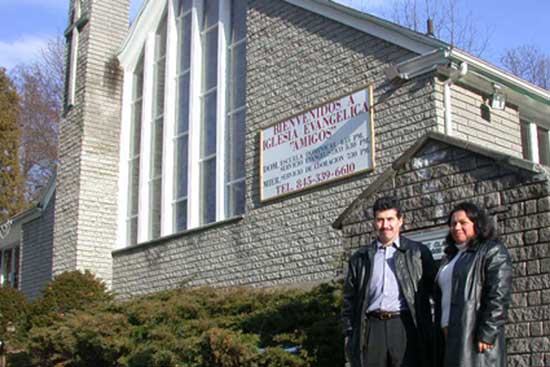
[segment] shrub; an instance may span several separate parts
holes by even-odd
[[[81,295],[79,300],[73,300],[66,290],[73,286],[71,281],[85,277],[90,281],[91,274],[72,274],[68,279],[56,278],[46,293],[41,308],[48,315],[35,315],[36,319],[48,322],[34,323],[29,333],[29,353],[35,366],[95,367],[102,366],[139,367],[143,366],[162,367],[327,367],[343,365],[343,338],[340,332],[339,321],[341,293],[339,284],[323,285],[309,291],[281,289],[215,289],[207,288],[166,291],[120,303],[109,302],[113,297],[101,286],[89,294]],[[287,351],[288,347],[294,347],[294,353]],[[76,286],[77,293],[85,291]],[[67,298],[67,304],[60,303]],[[83,287],[89,290],[93,286]]]
[[[288,352],[282,348],[278,347],[267,347],[264,353],[262,353],[258,359],[258,367],[304,367],[308,366],[305,360],[295,355]]]
[[[204,334],[202,345],[203,363],[203,367],[252,367],[254,359],[257,359],[258,350],[256,346],[258,341],[257,336],[250,334],[245,334],[217,328],[213,328]]]
[[[19,352],[12,352],[7,355],[6,360],[6,366],[9,367],[33,367],[30,357],[26,351],[21,351]]]
[[[29,310],[29,305],[24,294],[18,290],[10,287],[0,287],[0,340],[6,343],[7,351],[21,348],[26,334],[27,326],[27,321]]]
[[[174,367],[178,366],[176,357],[174,353],[168,350],[162,349],[158,349],[149,345],[141,346],[132,352],[128,358],[128,367]]]
[[[93,314],[83,311],[77,311],[57,320],[48,327],[34,327],[29,334],[29,351],[33,363],[38,366],[63,366],[86,367],[99,366],[108,367],[123,366],[122,361],[132,348],[132,344],[129,337],[129,325],[126,318],[119,314],[95,310]]]
[[[106,285],[89,271],[82,272],[78,271],[65,272],[55,277],[46,287],[41,298],[36,301],[32,304],[32,322],[33,326],[45,326],[51,324],[53,320],[72,311],[81,310],[96,305],[100,305],[113,300],[113,295],[107,291]]]

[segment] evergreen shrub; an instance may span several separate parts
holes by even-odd
[[[21,348],[25,340],[28,322],[29,304],[24,294],[18,290],[7,286],[0,286],[0,340],[4,343],[6,351],[14,350]]]
[[[139,367],[143,366],[166,367],[330,367],[344,364],[342,335],[340,329],[341,286],[334,284],[325,284],[308,291],[292,289],[254,289],[244,288],[222,289],[201,288],[166,291],[117,303],[111,302],[113,297],[101,288],[84,303],[69,299],[66,307],[57,301],[70,298],[65,286],[58,293],[52,289],[45,293],[44,306],[34,310],[46,310],[48,322],[34,323],[28,338],[28,351],[34,366],[96,367],[101,366]],[[46,297],[54,293],[61,295],[53,300],[45,301]],[[43,321],[40,315],[34,315],[36,320]],[[84,290],[76,286],[78,293]]]
[[[36,300],[31,306],[31,318],[32,326],[36,327],[49,325],[54,321],[73,311],[88,309],[96,305],[103,305],[112,301],[115,297],[108,291],[104,282],[94,276],[91,272],[69,271],[56,276],[46,287],[43,292],[42,297]]]

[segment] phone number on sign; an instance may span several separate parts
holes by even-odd
[[[319,183],[335,178],[348,175],[355,171],[355,163],[350,163],[343,166],[337,168],[333,170],[329,170],[321,172],[316,174],[303,177],[297,179],[295,183],[296,189],[300,189],[305,187]]]

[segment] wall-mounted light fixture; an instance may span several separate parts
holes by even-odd
[[[502,87],[498,84],[493,84],[493,93],[491,97],[491,108],[499,110],[504,110],[505,106],[506,100],[504,93],[502,91]]]

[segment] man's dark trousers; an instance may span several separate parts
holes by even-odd
[[[364,351],[365,355],[363,360],[366,361],[365,367],[420,367],[419,359],[417,354],[419,350],[417,343],[418,339],[415,335],[413,322],[409,312],[402,312],[401,315],[384,320],[382,320],[377,317],[367,315],[368,321],[368,325],[365,337],[367,345]]]

